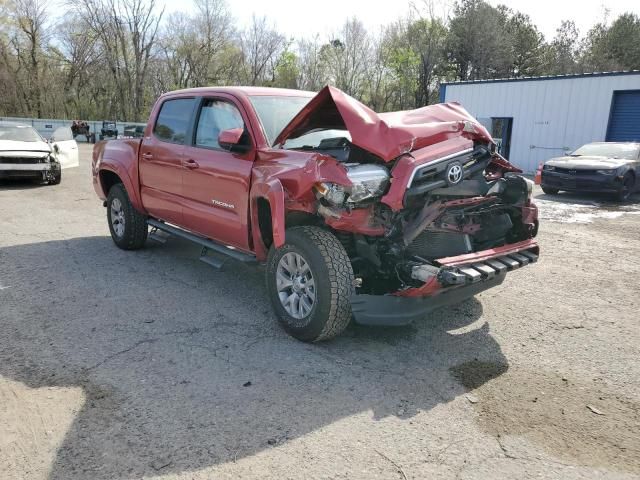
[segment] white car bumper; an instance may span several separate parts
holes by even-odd
[[[0,171],[49,171],[52,167],[51,163],[47,162],[46,163],[28,164],[6,164],[0,163]]]

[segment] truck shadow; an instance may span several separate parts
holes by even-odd
[[[17,190],[15,191],[29,190],[37,188],[42,188],[47,186],[46,183],[37,179],[24,179],[4,178],[0,178],[0,191],[8,191]]]
[[[35,388],[54,386],[80,386],[86,399],[59,447],[50,474],[50,479],[121,479],[189,471],[233,461],[285,443],[352,415],[365,415],[378,420],[392,415],[404,420],[442,404],[504,373],[508,367],[499,345],[491,335],[479,301],[473,299],[451,309],[439,311],[414,326],[398,329],[376,329],[353,326],[333,342],[311,346],[289,338],[277,325],[266,299],[262,270],[232,263],[220,272],[196,261],[198,249],[178,239],[134,253],[117,250],[108,237],[89,237],[0,248],[0,285],[0,321],[4,332],[0,337],[0,374]]]

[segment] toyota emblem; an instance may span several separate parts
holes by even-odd
[[[463,174],[463,169],[461,163],[454,163],[450,164],[447,170],[446,177],[449,184],[454,185],[458,183],[462,180]]]

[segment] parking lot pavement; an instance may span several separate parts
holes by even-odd
[[[421,479],[426,478],[637,478],[640,473],[640,378],[638,312],[640,257],[640,219],[634,206],[623,207],[620,215],[601,215],[603,206],[585,207],[573,196],[538,194],[543,221],[539,237],[542,253],[539,263],[510,274],[504,283],[455,308],[438,312],[406,329],[349,328],[344,336],[327,344],[309,345],[295,341],[278,328],[267,301],[261,270],[230,262],[219,272],[198,261],[198,248],[176,238],[134,253],[117,250],[109,236],[104,210],[91,188],[88,146],[83,145],[80,168],[64,170],[61,185],[0,184],[0,479],[277,478]],[[584,221],[564,221],[573,209],[591,216]],[[604,211],[619,211],[605,203]]]

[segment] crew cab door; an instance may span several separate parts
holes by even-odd
[[[60,127],[53,132],[50,141],[54,156],[58,161],[62,168],[79,167],[79,154],[77,142],[73,138],[73,133],[69,127]]]
[[[253,162],[255,155],[255,147],[251,142],[246,114],[233,97],[221,94],[214,97],[202,97],[198,110],[191,144],[185,147],[183,161],[184,224],[188,229],[210,238],[243,250],[249,250],[248,214],[250,181]],[[222,147],[217,140],[221,131],[238,128],[245,130],[238,145],[231,149]]]
[[[142,203],[146,211],[154,217],[183,227],[182,189],[183,161],[186,139],[190,138],[197,99],[193,97],[170,97],[162,102],[157,111],[154,125],[147,129],[141,144],[139,156],[139,173]]]

